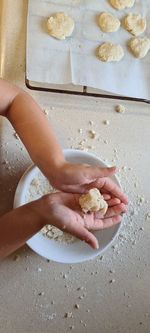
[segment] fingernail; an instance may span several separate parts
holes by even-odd
[[[115,169],[112,171],[116,172],[117,171],[117,167],[115,166],[109,167],[110,170],[113,169]]]
[[[95,247],[98,251],[99,247],[99,244],[97,240],[96,245],[96,247]]]

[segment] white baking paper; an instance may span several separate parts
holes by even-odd
[[[126,96],[150,99],[150,53],[143,59],[139,60],[133,57],[129,52],[127,48],[127,42],[132,36],[122,28],[117,32],[110,34],[102,33],[97,24],[97,18],[100,12],[107,11],[122,19],[126,13],[132,12],[137,13],[141,13],[147,20],[147,28],[144,34],[150,37],[150,0],[137,0],[133,8],[122,11],[118,11],[112,8],[107,0],[52,0],[29,0],[27,34],[27,62],[26,73],[28,80],[42,83],[53,84],[70,84],[81,85],[91,87]],[[64,41],[56,40],[48,34],[46,25],[47,19],[51,14],[62,11],[70,15],[75,20],[75,29],[72,36]],[[97,47],[104,41],[108,41],[122,45],[125,52],[125,56],[119,63],[104,63],[97,59],[96,54]]]

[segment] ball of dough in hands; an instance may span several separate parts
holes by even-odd
[[[137,14],[129,13],[124,19],[124,28],[133,35],[136,36],[138,36],[144,32],[146,28],[146,20],[143,18],[142,18],[141,14]]]
[[[92,188],[94,189],[90,189],[87,194],[83,194],[79,199],[79,203],[83,212],[85,213],[90,212],[96,212],[100,211],[104,216],[106,213],[108,208],[108,204],[107,203],[104,199],[100,192],[97,188]]]
[[[66,14],[62,12],[58,12],[60,13],[55,13],[54,15],[50,16],[47,22],[47,25],[48,31],[51,36],[61,40],[63,40],[67,37],[71,36],[72,33],[74,29],[75,23],[74,25],[74,20],[69,16]]]
[[[118,30],[120,26],[120,22],[119,19],[118,19],[109,13],[105,12],[104,12],[100,14],[98,22],[99,26],[103,32],[108,32],[106,33],[113,32],[114,32]]]
[[[131,52],[135,57],[140,59],[145,57],[150,49],[150,39],[146,37],[142,37],[144,38],[131,38],[128,43],[128,46]]]
[[[119,45],[106,42],[106,43],[101,44],[99,48],[98,49],[98,54],[97,54],[99,59],[104,62],[117,62],[121,60],[124,56],[124,52],[123,48]]]
[[[133,7],[133,6],[135,2],[135,0],[109,0],[111,5],[113,5],[111,6],[118,10],[123,10],[121,9],[129,8]]]

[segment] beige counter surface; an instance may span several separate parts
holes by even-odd
[[[150,184],[150,106],[142,103],[122,102],[126,109],[125,114],[119,114],[114,111],[115,105],[120,103],[114,100],[64,95],[58,95],[50,93],[29,91],[44,110],[48,111],[46,115],[53,126],[63,148],[70,147],[78,148],[81,141],[86,138],[85,148],[99,156],[109,164],[118,166],[118,175],[130,201],[128,215],[124,218],[120,232],[114,243],[103,255],[92,261],[75,265],[65,265],[49,262],[35,254],[26,245],[21,249],[0,264],[0,333],[59,333],[65,333],[71,331],[92,333],[150,333],[150,327]],[[26,22],[27,0],[1,0],[0,47],[1,55],[0,69],[2,77],[15,83],[24,88],[25,54]],[[31,162],[25,149],[20,142],[14,135],[14,130],[6,120],[1,118],[0,123],[0,212],[3,213],[12,208],[15,189],[22,174]],[[92,127],[97,134],[97,139],[90,140],[87,133]],[[65,313],[72,313],[71,318],[65,318]],[[104,120],[108,120],[110,124],[104,125]],[[83,133],[79,133],[79,128],[83,128]],[[79,309],[75,308],[75,304],[79,304]]]

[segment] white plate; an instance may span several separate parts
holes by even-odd
[[[65,244],[49,239],[44,236],[40,232],[27,241],[28,246],[34,251],[38,254],[50,260],[63,263],[77,263],[85,261],[92,259],[103,252],[111,243],[115,237],[121,225],[119,224],[107,229],[100,231],[96,231],[95,234],[99,242],[99,250],[94,250],[87,245],[83,242],[79,240],[74,243],[70,244]],[[35,178],[39,170],[36,166],[30,166],[22,177],[17,187],[14,199],[14,208],[18,207],[26,203],[26,199],[25,199],[27,191],[33,178]],[[66,160],[72,163],[84,163],[92,165],[99,165],[103,167],[107,165],[104,162],[95,156],[93,154],[77,150],[69,149],[65,149],[64,153]],[[119,182],[116,176],[113,176],[112,178],[116,184],[120,186]]]

